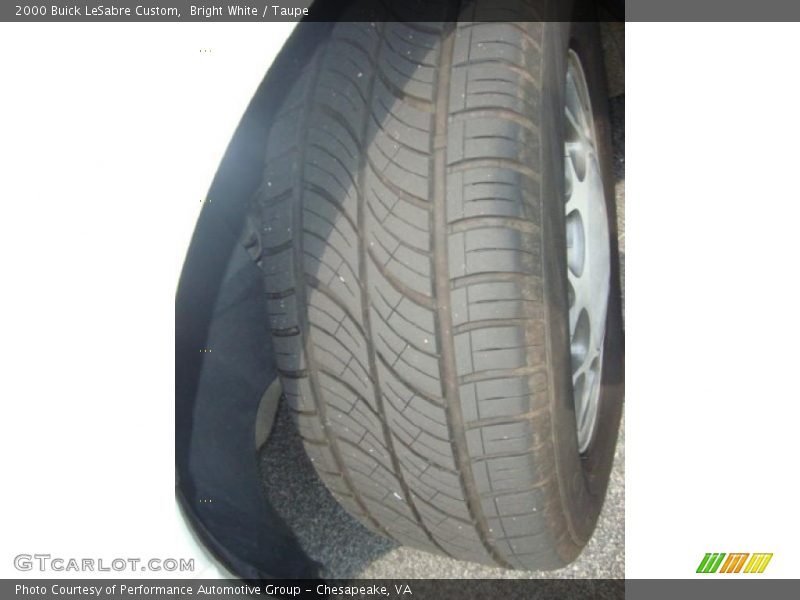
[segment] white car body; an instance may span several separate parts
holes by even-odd
[[[195,559],[194,572],[136,572],[142,577],[222,577],[228,575],[201,545],[175,505],[162,502],[174,483],[173,391],[174,381],[173,321],[168,298],[174,293],[206,194],[245,108],[298,23],[0,23],[0,51],[8,58],[0,66],[2,82],[0,160],[4,166],[0,191],[6,210],[0,242],[7,281],[21,282],[4,299],[4,362],[10,366],[3,382],[3,397],[14,398],[14,418],[3,419],[3,455],[26,458],[7,465],[6,476],[27,491],[10,497],[4,507],[2,572],[6,577],[41,576],[41,571],[19,572],[11,559],[19,552],[48,552],[54,556],[89,557],[108,561],[123,556]],[[75,471],[60,469],[55,477],[41,477],[57,459]],[[50,505],[54,487],[61,491],[55,509],[32,507]],[[36,527],[18,516],[36,510]],[[84,578],[86,573],[68,571],[58,576]],[[53,340],[70,340],[68,353]],[[159,301],[148,305],[143,288]],[[124,488],[111,483],[126,478]],[[114,525],[85,527],[88,522]],[[47,243],[31,243],[32,236]]]
[[[215,56],[213,47],[208,49],[208,57],[203,56],[200,60],[211,59],[218,83],[218,90],[214,97],[214,112],[204,113],[202,119],[202,134],[204,143],[198,145],[194,152],[193,160],[202,165],[196,171],[204,175],[187,185],[184,198],[178,199],[186,214],[181,220],[186,226],[179,233],[182,244],[177,246],[174,261],[176,268],[174,281],[178,280],[195,225],[204,204],[198,200],[205,197],[233,134],[254,93],[296,26],[294,22],[261,23],[255,28],[244,29],[246,43],[237,45],[235,53],[224,54],[224,47],[218,50],[219,56]],[[226,37],[235,37],[236,31],[232,30]],[[208,77],[208,73],[196,73],[201,77]],[[205,49],[197,54],[206,54]]]
[[[205,197],[233,134],[254,93],[297,24],[285,21],[261,25],[258,31],[264,42],[258,44],[259,52],[246,56],[230,56],[218,66],[226,72],[223,96],[219,98],[221,106],[204,120],[204,136],[214,142],[198,148],[198,158],[203,166],[203,176],[186,188],[186,196],[180,204],[185,208],[184,228],[180,233],[182,244],[175,246],[176,254],[173,261],[176,266],[175,281],[179,279],[182,266],[191,241],[197,219],[203,206],[197,199]],[[175,549],[181,557],[193,559],[195,568],[190,577],[198,579],[225,579],[235,577],[205,548],[176,501],[175,517],[178,522]],[[266,29],[270,35],[263,35]]]

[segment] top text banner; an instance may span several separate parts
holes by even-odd
[[[227,22],[251,22],[296,21],[311,18],[313,0],[273,0],[254,2],[194,2],[179,0],[166,0],[153,2],[141,1],[111,0],[107,2],[85,2],[70,0],[48,0],[44,2],[0,2],[0,21],[57,22],[198,22],[206,21]]]
[[[17,1],[0,1],[0,22],[126,22],[238,22],[374,20],[435,21],[451,20],[476,21],[503,20],[505,6],[525,4],[530,8],[531,20],[551,21],[560,20],[584,21],[590,20],[661,21],[800,21],[800,3],[788,0],[590,0],[556,0],[447,0],[438,2],[429,0],[387,0],[367,2],[359,0],[261,0],[238,2],[194,2],[186,0],[117,0],[81,2],[73,0]]]

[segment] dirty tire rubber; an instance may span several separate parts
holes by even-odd
[[[623,393],[623,355],[617,267],[613,266],[597,435],[587,453],[578,455],[571,387],[564,229],[563,94],[568,46],[580,53],[589,80],[606,186],[611,182],[608,121],[596,24],[535,23],[386,23],[336,23],[289,91],[269,134],[264,174],[249,223],[258,239],[257,259],[264,272],[271,329],[282,385],[307,451],[320,476],[337,500],[367,527],[402,544],[466,560],[519,569],[552,569],[574,560],[592,533],[602,504],[613,457]],[[616,240],[614,206],[608,206],[612,240]]]

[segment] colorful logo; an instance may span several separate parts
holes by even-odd
[[[773,555],[772,553],[733,553],[729,554],[721,553],[706,553],[696,570],[697,573],[763,573],[771,559]]]

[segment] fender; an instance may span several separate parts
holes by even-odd
[[[262,393],[277,376],[270,349],[265,345],[267,321],[258,270],[240,243],[248,203],[259,183],[269,124],[287,89],[318,42],[329,31],[330,23],[308,23],[296,28],[286,23],[264,24],[264,33],[288,38],[252,98],[222,158],[198,217],[181,273],[176,298],[175,367],[175,430],[176,498],[188,526],[185,531],[188,540],[199,540],[223,569],[207,556],[196,571],[204,575],[224,576],[226,570],[243,579],[317,578],[317,565],[304,554],[293,534],[263,497],[254,440],[256,417]],[[249,94],[245,78],[233,94]]]
[[[251,99],[220,162],[204,202],[198,216],[196,211],[191,215],[196,222],[183,263],[176,298],[175,367],[175,437],[176,497],[187,545],[200,563],[197,576],[222,578],[231,574],[250,581],[277,578],[318,579],[318,566],[304,552],[293,534],[264,496],[257,461],[255,439],[261,394],[278,378],[269,340],[260,273],[242,246],[248,204],[260,182],[269,127],[288,90],[321,41],[325,39],[347,4],[338,0],[315,0],[308,9],[313,15],[295,27],[293,23],[264,23],[264,29],[276,49],[272,64]],[[259,74],[244,73],[236,89],[231,90],[233,103],[243,107]],[[229,115],[216,115],[211,124],[218,128],[227,126]]]

